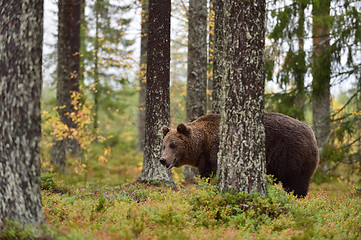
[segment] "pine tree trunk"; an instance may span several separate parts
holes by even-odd
[[[188,14],[189,19],[188,36],[188,48],[187,89],[187,117],[188,121],[192,121],[205,114],[206,112],[206,105],[207,97],[206,93],[207,85],[207,0],[190,0]]]
[[[75,106],[72,103],[72,92],[79,92],[79,77],[80,61],[79,57],[80,47],[80,34],[81,12],[81,0],[71,1],[73,0],[59,0],[58,5],[59,10],[58,15],[59,19],[58,32],[58,55],[57,78],[57,90],[56,103],[61,121],[70,128],[77,128],[77,125],[70,116],[71,112],[76,114]],[[80,153],[80,145],[76,139],[66,138],[60,141],[56,140],[55,141],[51,151],[51,160],[53,165],[63,170],[65,169],[66,157],[66,150],[70,150],[74,154]]]
[[[142,9],[141,32],[141,44],[140,65],[139,82],[138,117],[138,127],[137,125],[138,133],[138,144],[137,151],[141,152],[144,151],[144,140],[145,122],[145,118],[146,84],[146,76],[147,54],[148,28],[148,0],[142,0]]]
[[[189,19],[188,34],[188,61],[187,59],[188,66],[187,70],[188,74],[187,81],[187,99],[186,104],[187,118],[189,122],[194,120],[206,114],[207,100],[207,22],[207,0],[190,0],[188,14]],[[191,182],[192,180],[198,173],[197,169],[186,165],[183,172],[186,182]]]
[[[313,63],[312,70],[313,80],[312,84],[313,92],[312,91],[313,99],[313,127],[321,156],[322,154],[322,149],[324,145],[328,143],[331,128],[330,127],[330,103],[331,99],[330,90],[331,64],[331,54],[329,49],[330,45],[330,28],[328,23],[324,23],[325,17],[329,16],[330,10],[330,0],[324,1],[314,2],[313,7]]]
[[[264,119],[264,89],[265,79],[264,62],[263,58],[264,54],[265,28],[265,0],[247,1],[232,1],[228,0],[224,2],[224,34],[225,38],[224,79],[222,86],[225,90],[221,110],[220,141],[220,149],[218,155],[218,164],[217,175],[219,179],[218,187],[220,191],[244,191],[249,193],[258,192],[261,194],[266,194],[265,161],[265,135],[263,119]]]
[[[297,94],[296,97],[296,103],[295,101],[296,107],[301,110],[299,111],[303,114],[301,115],[299,120],[304,120],[305,104],[306,97],[305,96],[305,85],[304,87],[305,74],[307,71],[305,58],[306,56],[304,49],[305,26],[305,14],[304,12],[307,4],[300,2],[298,4],[298,10],[299,14],[297,34],[298,40],[298,61],[296,66],[295,67],[295,78]]]
[[[84,77],[85,69],[85,59],[86,47],[86,43],[85,38],[87,30],[86,27],[87,25],[85,16],[85,12],[86,4],[85,0],[81,0],[81,13],[80,32],[80,48],[79,67],[79,84],[80,86],[84,86],[84,81],[85,75]]]
[[[215,29],[214,24],[215,24],[214,19],[215,18],[214,13],[214,0],[210,0],[209,3],[210,7],[208,8],[210,9],[208,13],[208,61],[207,74],[207,113],[211,112],[212,110],[212,103],[213,83],[213,74],[214,54],[214,39],[215,41],[214,32]]]
[[[100,91],[99,76],[99,72],[98,68],[99,64],[99,55],[98,57],[100,45],[99,44],[99,32],[100,24],[99,20],[100,10],[100,6],[98,6],[102,3],[98,0],[96,0],[95,5],[95,26],[96,24],[94,43],[94,55],[95,53],[94,60],[94,66],[93,70],[94,76],[94,81],[93,96],[94,100],[93,121],[93,133],[97,132],[98,126],[98,120],[99,100]]]
[[[160,129],[164,125],[169,126],[170,120],[170,97],[169,93],[170,73],[170,20],[171,4],[169,0],[149,0],[149,7],[148,24],[149,30],[147,47],[148,51],[147,60],[146,100],[145,142],[142,173],[138,181],[143,182],[149,182],[160,181],[168,183],[173,183],[171,172],[166,170],[166,168],[160,164],[160,159],[162,148],[162,137]]]
[[[224,41],[223,21],[224,17],[223,8],[223,0],[213,0],[213,6],[215,15],[214,18],[215,23],[214,26],[214,36],[213,69],[213,81],[212,88],[213,86],[212,95],[212,112],[219,114],[221,110],[222,88],[221,88],[223,76],[223,70],[222,65]]]
[[[43,215],[39,180],[40,172],[40,149],[41,127],[41,113],[40,104],[42,80],[42,49],[43,27],[43,1],[29,1],[25,4],[21,1],[1,1],[0,6],[0,116],[1,123],[0,128],[0,227],[4,224],[6,219],[20,222],[21,226],[32,224],[38,225],[45,220]]]

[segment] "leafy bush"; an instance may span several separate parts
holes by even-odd
[[[202,180],[197,180],[201,190],[195,195],[190,198],[190,204],[193,208],[192,209],[195,213],[193,216],[200,224],[206,227],[222,224],[234,227],[247,226],[251,226],[255,228],[259,225],[273,220],[282,214],[286,214],[290,208],[290,203],[295,201],[293,197],[285,193],[281,188],[281,186],[268,186],[268,196],[262,196],[258,194],[252,194],[233,192],[219,193],[215,186],[213,186]],[[253,222],[248,222],[250,220]]]

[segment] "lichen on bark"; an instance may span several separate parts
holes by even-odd
[[[7,220],[17,221],[23,226],[30,224],[38,224],[44,221],[39,183],[40,167],[41,108],[40,103],[42,76],[42,48],[43,26],[43,1],[1,1],[0,6],[0,116],[1,121],[0,128],[0,226]]]
[[[263,60],[264,48],[265,20],[265,0],[255,1],[224,1],[223,9],[224,13],[223,32],[225,46],[221,65],[223,74],[222,85],[223,95],[221,106],[220,147],[218,155],[218,164],[217,175],[220,180],[218,184],[219,191],[245,191],[251,193],[256,191],[262,194],[266,193],[265,162],[265,136],[263,119],[264,115],[264,64]]]
[[[188,47],[187,72],[188,70],[187,79],[187,102],[186,100],[187,120],[190,122],[206,114],[207,102],[207,28],[207,0],[190,0],[189,3],[188,15],[189,19],[188,34]],[[186,165],[183,172],[186,182],[191,182],[192,180],[198,173],[197,169]]]
[[[149,34],[148,32],[147,57],[146,96],[145,136],[143,163],[142,171],[138,181],[143,182],[150,182],[159,181],[169,183],[173,183],[171,172],[166,170],[166,168],[160,164],[159,160],[161,155],[162,145],[162,136],[160,130],[163,125],[169,126],[170,120],[170,97],[169,93],[170,75],[170,16],[171,6],[170,1],[166,0],[157,1],[155,0],[149,0],[148,25]]]

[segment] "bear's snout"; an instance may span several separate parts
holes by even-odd
[[[162,158],[160,159],[160,163],[164,166],[166,166],[166,159]]]

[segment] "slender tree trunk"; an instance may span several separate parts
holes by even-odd
[[[76,122],[71,118],[71,114],[76,112],[75,107],[72,103],[72,92],[79,92],[79,76],[80,62],[79,58],[80,54],[80,33],[81,11],[81,0],[59,0],[58,5],[59,10],[58,15],[59,19],[58,24],[58,56],[57,79],[57,89],[56,104],[60,119],[65,124],[70,128],[76,128],[77,126]],[[80,150],[79,142],[75,139],[69,138],[65,138],[62,140],[57,140],[56,138],[51,151],[51,160],[53,165],[63,170],[65,169],[66,157],[66,150],[70,149],[73,154],[77,154]]]
[[[141,0],[142,6],[141,34],[141,46],[140,63],[139,86],[138,121],[138,145],[137,150],[140,152],[144,151],[144,140],[145,122],[145,118],[146,84],[146,76],[147,54],[148,28],[148,0]]]
[[[220,147],[218,155],[218,164],[217,175],[219,179],[218,187],[222,192],[227,191],[244,191],[250,193],[257,191],[261,194],[266,194],[265,161],[265,147],[264,112],[264,88],[265,80],[264,61],[265,21],[265,0],[245,1],[236,1],[226,0],[224,3],[224,34],[225,38],[224,79],[222,86],[225,91],[221,109],[220,142]]]
[[[85,15],[86,0],[81,0],[81,13],[80,32],[80,48],[79,67],[79,84],[80,86],[84,86],[84,82],[85,62],[85,56],[84,56],[86,52],[86,43],[85,38],[87,29],[87,25]]]
[[[0,8],[0,118],[1,122],[0,127],[0,226],[4,226],[5,220],[17,221],[23,226],[30,224],[38,225],[45,220],[43,215],[39,180],[40,172],[40,149],[41,127],[41,111],[40,104],[42,80],[42,49],[43,27],[43,1],[29,1],[25,3],[21,1],[0,1]]]
[[[223,26],[224,15],[223,8],[223,0],[213,0],[213,6],[215,15],[214,18],[214,41],[213,64],[213,81],[212,88],[213,86],[212,93],[212,112],[219,114],[221,111],[222,87],[221,89],[223,78],[223,69],[222,62],[224,50],[223,51],[224,45],[224,38],[223,33],[224,35]]]
[[[314,1],[313,6],[313,62],[312,71],[313,79],[312,86],[313,90],[312,94],[313,98],[313,127],[317,141],[321,156],[322,156],[322,149],[324,145],[328,143],[330,132],[330,103],[331,99],[330,90],[331,61],[330,44],[330,37],[329,39],[330,30],[329,23],[325,19],[329,16],[330,10],[330,0],[324,1]]]
[[[95,25],[96,25],[94,42],[94,55],[95,53],[94,60],[94,71],[93,69],[94,75],[94,81],[93,96],[94,100],[93,127],[93,131],[96,132],[98,128],[98,120],[99,100],[100,89],[99,78],[99,69],[98,71],[99,59],[98,55],[99,53],[99,29],[100,25],[99,20],[99,16],[100,12],[99,11],[100,8],[99,3],[100,5],[99,0],[96,0],[95,7]]]
[[[305,57],[306,57],[304,49],[304,42],[305,30],[304,26],[305,20],[305,15],[304,11],[305,11],[306,4],[305,4],[301,2],[299,3],[298,4],[298,10],[299,14],[297,34],[298,40],[298,54],[297,58],[298,58],[297,64],[295,67],[295,78],[297,94],[296,99],[296,107],[301,110],[302,115],[300,120],[304,120],[305,99],[306,101],[305,94],[305,89],[304,82],[305,74],[307,70],[306,66]]]
[[[188,66],[187,70],[188,74],[187,81],[187,99],[186,104],[187,118],[189,122],[194,120],[206,114],[207,102],[207,0],[190,0],[188,14],[189,19],[188,34],[188,61],[187,59]],[[194,176],[198,174],[198,169],[189,166],[185,166],[183,172],[186,182],[191,182]]]
[[[166,170],[166,168],[159,163],[162,147],[162,136],[160,130],[163,125],[169,126],[170,120],[170,97],[169,93],[170,73],[170,22],[171,2],[168,0],[149,0],[149,13],[148,18],[149,28],[147,48],[148,49],[147,62],[146,97],[146,111],[145,134],[145,141],[143,163],[142,173],[138,181],[143,182],[149,182],[160,181],[169,183],[173,183],[171,172]]]
[[[187,89],[187,117],[188,121],[192,121],[205,114],[206,112],[206,106],[207,96],[206,92],[207,86],[207,0],[190,0],[188,14],[189,19],[188,36],[188,48]]]
[[[214,55],[214,38],[215,40],[214,33],[215,28],[214,26],[215,22],[214,21],[215,16],[214,15],[214,0],[210,0],[209,3],[209,10],[210,8],[208,15],[208,39],[209,37],[208,44],[208,57],[207,78],[207,112],[211,112],[212,110],[212,103],[213,83],[213,75]]]

